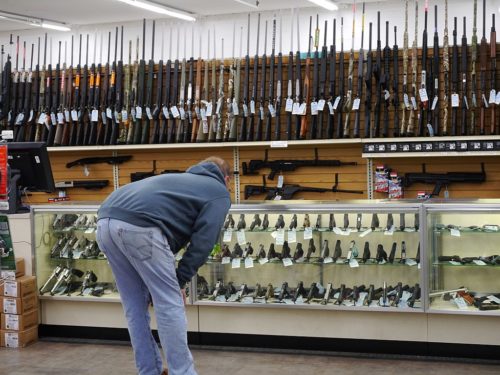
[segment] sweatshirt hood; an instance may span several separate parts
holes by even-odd
[[[201,175],[211,177],[216,179],[225,185],[225,181],[224,176],[222,172],[218,166],[214,163],[210,162],[203,162],[189,168],[186,172],[197,175]]]

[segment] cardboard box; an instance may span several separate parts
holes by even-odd
[[[36,292],[37,288],[35,276],[23,276],[13,280],[6,280],[2,283],[0,281],[0,295],[12,297],[23,297],[32,293]]]
[[[27,329],[38,325],[38,321],[39,313],[38,308],[24,313],[22,315],[10,314],[1,314],[0,321],[0,330],[23,331]]]
[[[17,298],[1,296],[0,298],[1,303],[0,305],[1,311],[5,314],[14,314],[19,315],[34,309],[38,309],[38,299],[36,293],[35,293],[22,297]]]
[[[25,347],[30,344],[37,341],[38,337],[38,326],[36,326],[23,331],[14,331],[0,330],[0,347],[19,348]]]
[[[14,280],[25,275],[25,263],[23,258],[15,258],[16,270],[17,271],[1,271],[0,278],[7,280]]]

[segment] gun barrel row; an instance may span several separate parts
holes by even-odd
[[[461,49],[457,43],[457,18],[454,19],[453,43],[449,57],[447,7],[446,1],[444,47],[440,48],[437,27],[437,5],[435,18],[434,47],[428,51],[427,40],[427,7],[421,55],[417,48],[417,34],[410,52],[408,44],[408,6],[405,15],[404,45],[401,51],[397,45],[397,28],[394,27],[394,47],[389,46],[390,26],[386,21],[386,45],[382,49],[380,12],[377,21],[377,50],[372,53],[372,23],[369,24],[369,49],[364,51],[364,4],[362,17],[361,50],[357,54],[351,47],[350,58],[344,57],[343,22],[341,18],[341,46],[338,52],[335,44],[328,49],[326,37],[328,22],[324,24],[324,45],[318,49],[320,32],[318,17],[313,40],[312,16],[310,20],[308,53],[304,57],[300,50],[287,56],[282,56],[280,31],[279,54],[275,54],[276,18],[272,23],[272,54],[267,55],[267,42],[262,56],[258,55],[259,41],[257,37],[256,55],[250,60],[248,41],[246,57],[232,57],[229,61],[215,58],[216,40],[213,36],[213,58],[194,57],[181,59],[154,60],[155,21],[152,25],[151,59],[145,63],[146,20],[143,24],[142,58],[139,60],[139,37],[136,44],[136,55],[133,63],[130,43],[128,63],[123,61],[123,26],[121,30],[120,54],[118,56],[119,27],[115,31],[114,61],[111,61],[111,31],[108,36],[107,64],[88,63],[89,37],[80,35],[78,64],[74,67],[71,53],[71,64],[61,63],[61,41],[58,47],[58,61],[54,68],[50,57],[47,65],[47,33],[44,42],[44,61],[40,64],[41,41],[38,37],[38,63],[33,67],[34,44],[29,69],[25,66],[26,45],[24,49],[22,68],[18,67],[19,47],[14,68],[9,55],[2,71],[0,99],[0,123],[4,139],[16,141],[42,141],[51,146],[138,144],[241,141],[261,141],[303,139],[364,138],[412,136],[499,134],[497,106],[500,102],[500,94],[496,89],[496,36],[493,17],[489,47],[484,35],[478,47],[475,27],[471,46],[467,44],[465,16]],[[480,83],[476,83],[476,66],[479,46]],[[352,37],[354,46],[356,10],[354,6]],[[82,46],[86,42],[85,62],[82,66]],[[333,33],[335,41],[337,21],[333,20]],[[411,59],[411,77],[408,77],[409,56]],[[260,14],[256,33],[260,34]],[[250,19],[246,30],[248,39],[250,28]],[[240,47],[244,31],[240,28]],[[268,24],[266,20],[265,29],[266,42]],[[353,67],[358,63],[357,75]],[[289,67],[283,72],[283,63]],[[72,37],[71,52],[75,45]],[[243,89],[240,84],[243,73]]]

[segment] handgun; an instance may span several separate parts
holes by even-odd
[[[265,230],[269,227],[269,225],[268,214],[265,214],[262,222],[262,229]]]
[[[294,214],[290,223],[289,228],[291,230],[297,228],[297,216],[298,215]]]
[[[313,253],[315,253],[316,249],[313,238],[312,237],[309,241],[308,249],[306,257],[306,259],[308,262],[310,258]]]
[[[254,251],[252,246],[250,242],[247,242],[245,249],[243,253],[243,258],[246,258],[253,254]]]
[[[337,240],[336,243],[333,255],[333,262],[336,262],[341,256],[342,255],[341,242],[340,240]]]
[[[377,249],[376,257],[376,261],[380,263],[381,262],[387,262],[387,254],[385,250],[384,249],[382,244],[378,244]]]
[[[394,261],[397,248],[397,243],[395,242],[393,242],[390,253],[388,258],[388,262],[392,264]]]
[[[304,255],[304,251],[301,243],[297,243],[295,251],[293,256],[293,260],[297,260],[303,257]]]
[[[80,296],[84,295],[84,291],[88,288],[90,288],[96,283],[98,278],[92,270],[87,270],[89,271],[86,271],[83,277],[83,279],[80,292],[78,295]]]
[[[303,227],[306,228],[310,227],[311,226],[309,216],[308,214],[305,214],[303,222]]]
[[[299,297],[300,296],[304,297],[304,296],[306,292],[304,288],[303,283],[304,282],[300,281],[297,286],[294,292],[292,299],[293,302],[296,302]]]
[[[372,231],[373,231],[379,227],[379,221],[378,216],[375,212],[372,216],[371,223],[371,227]]]
[[[237,230],[245,229],[246,227],[245,216],[244,214],[240,214],[239,220],[237,226]]]
[[[370,259],[371,255],[370,249],[369,247],[369,243],[367,240],[364,245],[364,249],[362,258],[362,262],[365,263]]]
[[[243,256],[243,250],[239,244],[237,243],[236,243],[231,254],[231,258],[239,258]]]
[[[57,265],[59,266],[56,266],[47,280],[39,290],[41,296],[42,295],[51,290],[53,285],[58,278],[60,274],[63,270],[63,266]]]
[[[282,285],[282,286],[279,293],[278,299],[280,302],[284,299],[290,295],[288,287],[288,283],[286,282],[285,281]]]
[[[251,224],[249,229],[252,231],[255,229],[253,228],[260,227],[262,223],[262,222],[260,218],[259,214],[255,214],[254,217],[254,219]]]
[[[343,219],[343,228],[345,231],[348,227],[349,229],[349,215],[346,213],[345,212]]]
[[[323,245],[321,249],[321,252],[319,260],[321,262],[323,262],[325,258],[326,258],[330,255],[329,254],[328,240],[324,240],[323,243]]]
[[[283,215],[281,213],[278,217],[278,218],[275,225],[275,229],[279,229],[284,228],[285,224]]]
[[[224,229],[227,230],[229,228],[234,228],[235,224],[235,222],[231,214],[228,214],[228,215],[224,224]]]

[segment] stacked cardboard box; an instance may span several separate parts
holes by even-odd
[[[16,264],[17,268],[15,273],[5,274],[2,275],[6,277],[0,281],[0,347],[24,347],[31,343],[36,341],[38,337],[38,305],[36,276],[24,276],[24,261],[16,259]]]

